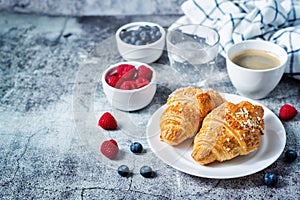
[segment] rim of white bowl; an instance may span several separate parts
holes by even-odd
[[[156,73],[153,67],[152,67],[148,64],[142,62],[134,61],[125,61],[123,62],[119,62],[108,66],[108,67],[102,74],[102,84],[106,84],[107,86],[113,90],[120,92],[127,93],[131,93],[137,91],[141,91],[147,89],[151,85],[156,84]],[[152,77],[149,83],[145,86],[140,88],[129,90],[125,90],[117,88],[116,88],[112,86],[107,83],[106,78],[108,74],[112,69],[117,67],[117,66],[121,64],[129,64],[135,66],[135,68],[140,67],[138,66],[144,65],[152,70]]]
[[[165,41],[166,32],[162,26],[156,23],[150,22],[144,22],[140,21],[142,22],[134,22],[126,24],[122,26],[117,30],[115,35],[116,35],[117,42],[120,42],[125,45],[129,47],[134,47],[138,49],[142,49],[146,47],[149,48],[156,45],[157,44],[162,42],[162,40]],[[161,34],[162,34],[160,38],[156,41],[155,42],[143,45],[137,45],[129,44],[125,42],[120,38],[120,34],[121,30],[136,27],[145,25],[154,26],[155,26],[157,26],[160,30]]]

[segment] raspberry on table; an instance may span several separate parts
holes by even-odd
[[[287,104],[283,105],[280,109],[279,114],[279,118],[282,120],[287,121],[285,120],[289,120],[291,119],[297,115],[297,111],[295,107],[294,107],[289,104]]]
[[[101,153],[105,156],[110,159],[112,159],[116,158],[118,153],[119,149],[117,142],[113,139],[109,139],[111,140],[107,140],[102,143],[100,149]]]

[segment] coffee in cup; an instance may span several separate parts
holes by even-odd
[[[258,70],[262,70],[269,69],[276,67],[280,65],[280,60],[274,55],[270,52],[260,50],[256,50],[252,49],[253,50],[245,50],[237,54],[231,59],[233,63],[234,63],[239,66],[250,69]]]

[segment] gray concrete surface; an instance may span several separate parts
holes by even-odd
[[[134,15],[145,14],[149,15],[153,14],[160,15],[171,14],[175,14],[182,13],[180,6],[185,0],[119,0],[107,0],[103,1],[95,0],[66,0],[62,1],[58,0],[49,0],[45,1],[35,0],[2,0],[0,3],[0,10],[11,11],[23,13],[30,13],[43,14],[54,15],[77,16],[92,16],[115,15]]]
[[[280,156],[277,161],[262,171],[244,177],[232,179],[211,179],[193,176],[186,174],[166,165],[155,156],[146,142],[145,131],[148,120],[156,109],[165,103],[168,93],[184,84],[180,81],[174,81],[178,76],[169,68],[166,54],[152,66],[159,72],[158,90],[151,104],[143,110],[126,113],[115,110],[108,104],[101,88],[100,75],[107,65],[122,60],[117,51],[113,33],[124,23],[132,21],[147,21],[158,22],[166,28],[180,16],[149,16],[83,17],[74,18],[64,17],[52,17],[1,12],[0,17],[0,163],[0,199],[200,199],[299,199],[300,171],[300,158],[290,164],[284,162],[284,154]],[[300,110],[300,81],[284,76],[274,91],[266,98],[259,101],[277,114],[281,104],[291,103]],[[128,155],[128,146],[131,141],[142,141],[147,152],[137,156],[131,156],[111,162],[103,158],[97,148],[104,137],[115,137],[119,139],[123,154]],[[300,114],[293,119],[283,123],[286,130],[287,140],[285,150],[294,148],[300,155]],[[226,72],[224,59],[220,57],[213,81],[213,86],[217,91],[237,94]],[[110,132],[101,130],[95,123],[103,111],[112,111],[120,121],[121,126],[119,130]],[[279,181],[276,187],[268,187],[263,184],[263,174],[270,171],[278,174]],[[158,176],[147,180],[138,174],[139,167],[144,164],[151,165]],[[123,178],[117,174],[116,167],[125,163],[129,165],[133,173],[129,178]]]

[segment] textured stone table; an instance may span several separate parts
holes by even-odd
[[[300,158],[290,164],[284,162],[284,153],[275,162],[264,170],[245,177],[230,179],[212,179],[193,176],[179,171],[159,160],[150,149],[145,136],[146,125],[151,116],[166,100],[171,91],[182,86],[183,82],[178,81],[178,74],[168,66],[168,62],[165,52],[161,59],[152,65],[158,72],[158,90],[151,104],[144,109],[134,112],[122,112],[112,108],[108,103],[101,88],[100,77],[107,65],[122,60],[116,50],[114,33],[121,24],[133,21],[147,21],[158,22],[166,28],[180,16],[152,16],[84,17],[80,18],[54,17],[0,13],[0,24],[0,182],[0,199],[300,199]],[[281,104],[290,103],[300,109],[300,81],[284,76],[274,91],[267,98],[257,101],[277,114]],[[284,150],[293,149],[300,153],[300,114],[293,119],[283,123],[286,130],[287,142]],[[237,94],[230,81],[226,71],[224,58],[220,57],[213,81],[213,88],[221,92]],[[119,159],[112,161],[105,160],[97,150],[103,138],[116,138],[119,142],[121,153]],[[97,126],[97,120],[104,111],[111,111],[118,120],[120,127],[117,131],[104,131]],[[264,185],[262,180],[264,173],[269,171],[277,174],[279,178],[277,186],[272,188]],[[156,171],[156,177],[146,180],[138,173],[140,166],[147,164]],[[141,155],[130,154],[129,145],[133,140],[142,142],[146,151]],[[133,172],[132,176],[124,178],[117,174],[116,167],[122,164],[128,164]]]
[[[23,13],[30,13],[45,14],[54,16],[58,15],[69,16],[87,16],[120,15],[136,15],[140,14],[147,15],[153,14],[154,15],[159,15],[181,13],[180,6],[185,0],[156,0],[152,1],[146,0],[106,0],[105,2],[97,0],[66,0],[62,1],[56,0],[47,1],[33,0],[21,0],[17,1],[7,0],[2,0],[0,3],[0,10],[13,11]]]

